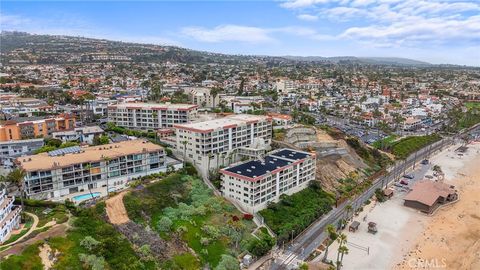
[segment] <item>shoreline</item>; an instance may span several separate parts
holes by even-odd
[[[468,151],[461,156],[454,152],[457,147],[447,149],[445,156],[441,154],[432,159],[432,163],[440,165],[445,174],[444,182],[454,185],[459,194],[459,201],[455,203],[441,207],[427,220],[419,236],[401,256],[392,261],[392,269],[480,269],[480,198],[478,194],[480,194],[480,143],[468,144]]]

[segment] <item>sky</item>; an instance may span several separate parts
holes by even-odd
[[[144,43],[174,45],[192,49],[233,54],[317,56],[401,57],[425,61],[437,64],[452,64],[480,66],[480,0],[311,0],[249,1],[117,1],[9,1],[2,0],[0,4],[0,29],[21,31],[38,34],[72,35]]]

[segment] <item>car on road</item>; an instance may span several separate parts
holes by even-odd
[[[408,179],[414,179],[414,175],[410,174],[406,174],[402,176],[405,178]]]
[[[425,159],[421,161],[421,164],[424,165],[428,165],[429,164],[429,160],[427,159]]]

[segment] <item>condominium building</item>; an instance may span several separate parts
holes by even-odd
[[[101,127],[97,126],[86,126],[84,127],[79,127],[69,131],[55,132],[52,135],[53,138],[59,139],[65,142],[70,141],[78,141],[82,143],[93,144],[94,138],[97,137],[101,136],[104,132],[104,131]]]
[[[72,115],[66,114],[62,114],[54,118],[42,119],[43,120],[27,121],[18,123],[15,121],[6,121],[4,125],[0,125],[0,141],[31,139],[38,137],[44,137],[51,136],[53,132],[59,131],[70,130],[74,128],[75,124],[75,119]]]
[[[197,116],[197,105],[185,104],[176,104],[142,103],[120,103],[122,104],[110,105],[108,107],[108,121],[114,123],[118,126],[134,129],[152,130],[162,128],[168,128],[176,124],[184,123],[192,121]]]
[[[243,149],[249,149],[252,145],[269,147],[272,136],[272,129],[271,118],[266,116],[248,115],[241,115],[232,115],[222,118],[193,123],[175,125],[176,133],[176,148],[178,152],[184,154],[187,160],[198,166],[205,173],[206,169],[214,168],[224,164],[229,164],[239,158],[238,152]]]
[[[18,140],[6,141],[0,142],[0,164],[7,168],[13,167],[14,163],[13,163],[15,159],[23,155],[30,155],[36,150],[40,148],[44,145],[44,139],[29,139],[27,140]]]
[[[184,87],[184,91],[189,97],[191,102],[201,107],[205,107],[212,108],[218,106],[220,102],[220,98],[218,94],[212,95],[211,90],[210,88],[198,87],[186,87],[185,89]]]
[[[12,230],[19,228],[21,216],[21,206],[14,206],[14,202],[15,198],[12,196],[6,196],[6,189],[4,185],[0,183],[0,244],[4,242],[8,239],[10,234]]]
[[[221,170],[222,178],[222,186],[221,190],[224,196],[240,205],[243,210],[253,213],[261,210],[267,207],[268,203],[273,202],[278,202],[281,195],[285,194],[290,195],[302,190],[307,187],[310,181],[315,180],[316,164],[316,154],[288,149],[282,149],[271,153],[261,160],[253,160],[230,166]]]
[[[80,147],[76,146],[30,156],[19,157],[16,162],[26,172],[25,183],[25,190],[28,197],[36,199],[42,199],[63,200],[68,195],[81,192],[86,193],[93,189],[106,187],[108,182],[109,190],[123,188],[129,180],[154,173],[166,171],[165,153],[163,147],[144,140],[133,140],[98,146]]]

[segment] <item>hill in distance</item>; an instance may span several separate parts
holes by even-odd
[[[250,55],[232,55],[194,50],[171,46],[114,41],[99,39],[69,36],[49,35],[39,35],[20,32],[15,32],[3,31],[0,35],[0,50],[2,54],[18,49],[28,49],[42,57],[42,54],[49,55],[53,53],[58,54],[57,61],[50,59],[50,62],[62,63],[63,58],[61,54],[76,53],[95,53],[99,52],[108,53],[116,53],[130,56],[137,61],[151,61],[174,60],[182,62],[231,62],[254,61],[260,59],[270,61],[286,61],[318,62],[340,64],[359,64],[382,65],[409,66],[433,66],[429,63],[406,58],[388,57],[366,57],[344,56],[332,57],[310,56],[272,56]]]

